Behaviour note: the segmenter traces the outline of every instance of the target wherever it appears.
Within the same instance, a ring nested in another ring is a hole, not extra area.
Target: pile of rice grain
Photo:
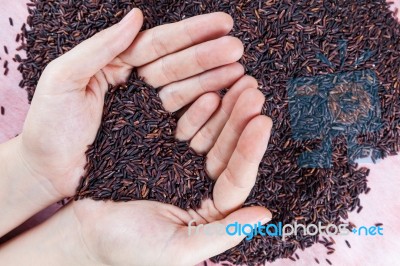
[[[31,100],[41,73],[49,62],[87,38],[119,21],[132,7],[138,7],[144,12],[146,29],[165,23],[180,21],[185,18],[216,11],[228,12],[234,19],[235,25],[232,34],[242,40],[245,46],[245,54],[241,61],[245,65],[247,74],[254,76],[260,83],[260,87],[267,99],[263,109],[263,113],[273,118],[274,128],[269,147],[260,166],[257,183],[245,205],[264,205],[273,213],[272,223],[335,223],[341,223],[347,216],[349,211],[361,208],[359,195],[367,191],[368,170],[364,168],[359,169],[348,162],[346,139],[342,135],[333,140],[332,150],[333,164],[329,169],[305,169],[298,166],[297,161],[302,151],[318,149],[321,140],[296,141],[292,140],[287,90],[288,81],[295,78],[358,70],[373,70],[378,79],[383,128],[378,132],[367,133],[358,137],[358,144],[368,144],[376,155],[383,158],[397,153],[399,149],[400,94],[398,70],[400,66],[399,26],[384,0],[362,1],[273,1],[242,1],[212,0],[192,1],[174,0],[170,1],[86,0],[54,1],[34,0],[29,6],[28,30],[23,29],[26,45],[27,59],[23,60],[19,68],[23,75],[21,86],[26,89]],[[134,78],[128,86],[130,92],[114,88],[115,95],[108,94],[102,125],[94,144],[89,149],[87,171],[77,192],[78,197],[91,197],[95,199],[110,198],[114,200],[153,199],[171,203],[184,208],[198,204],[202,197],[209,195],[212,186],[204,172],[204,158],[196,154],[184,144],[172,139],[175,122],[173,115],[164,112],[154,90]],[[213,259],[253,265],[292,256],[297,248],[306,248],[317,242],[319,236],[306,236],[299,234],[284,241],[279,237],[255,237]],[[150,101],[156,107],[147,118],[144,102],[133,103],[126,99],[131,95]],[[103,171],[112,155],[117,162],[111,164],[116,173],[108,177]],[[138,154],[130,154],[124,146],[129,141],[126,137],[127,132],[131,133],[130,147],[140,147]],[[338,43],[343,40],[347,41],[347,50],[343,57],[339,55]],[[371,51],[371,56],[360,64],[355,64],[366,51]],[[323,54],[332,64],[328,65],[317,58],[317,54]]]

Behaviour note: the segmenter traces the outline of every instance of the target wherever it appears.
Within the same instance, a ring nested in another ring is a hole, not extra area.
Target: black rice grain
[[[76,199],[90,197],[96,200],[102,200],[111,199],[115,201],[124,201],[138,199],[149,199],[172,204],[185,209],[192,208],[199,208],[201,199],[208,197],[212,189],[212,183],[204,171],[205,157],[197,154],[190,148],[187,142],[180,142],[174,139],[176,121],[172,114],[163,110],[161,101],[157,95],[157,90],[141,81],[134,74],[128,84],[109,89],[106,98],[101,127],[94,143],[89,148],[87,152],[88,163],[86,167],[86,174],[79,187]]]
[[[17,55],[16,53],[15,58],[17,62],[21,62],[22,60],[22,59],[18,53]]]
[[[303,151],[320,149],[322,140],[318,138],[301,141],[293,139],[288,100],[287,84],[294,78],[318,76],[359,71],[371,71],[376,76],[381,112],[382,127],[376,131],[363,133],[356,137],[355,143],[367,146],[373,160],[381,159],[398,153],[400,146],[400,74],[400,28],[385,0],[357,1],[286,1],[210,0],[192,1],[178,0],[166,1],[108,0],[88,1],[84,0],[56,1],[35,0],[28,4],[29,14],[26,25],[21,26],[21,39],[26,41],[16,50],[26,49],[27,56],[19,66],[23,79],[19,85],[27,90],[29,101],[33,97],[38,79],[48,63],[99,31],[116,23],[134,7],[142,8],[145,18],[144,29],[167,23],[179,21],[184,18],[216,11],[228,12],[234,19],[235,25],[231,34],[243,40],[245,51],[242,61],[248,74],[259,80],[261,90],[267,98],[262,111],[274,120],[274,128],[268,149],[260,165],[257,182],[244,206],[261,205],[270,209],[273,215],[272,223],[289,224],[299,220],[306,225],[312,223],[341,223],[348,218],[348,212],[361,209],[359,195],[369,191],[367,184],[368,168],[359,168],[348,160],[348,152],[365,156],[365,149],[352,149],[348,147],[347,136],[341,135],[332,140],[332,168],[301,168],[297,161]],[[87,174],[82,178],[76,198],[90,197],[97,199],[125,200],[136,199],[154,199],[186,208],[197,205],[203,197],[209,194],[212,186],[203,170],[204,158],[191,151],[187,144],[173,141],[174,115],[164,112],[155,91],[134,78],[127,86],[112,88],[116,95],[107,94],[102,125],[95,141],[88,151]],[[213,259],[219,261],[227,260],[239,264],[260,265],[267,261],[291,257],[298,248],[307,248],[318,242],[319,237],[299,234],[283,241],[281,237],[264,237],[246,241]],[[133,96],[148,99],[151,109],[141,101],[133,105],[128,99]],[[329,252],[333,241],[323,240]],[[125,149],[125,145],[138,147],[138,152],[130,148]],[[188,184],[175,180],[181,176]],[[193,163],[183,166],[190,158]],[[146,113],[156,121],[149,121]],[[317,87],[309,89],[316,92]]]

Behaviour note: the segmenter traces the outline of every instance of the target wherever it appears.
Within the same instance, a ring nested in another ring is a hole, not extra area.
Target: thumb
[[[57,82],[64,81],[68,81],[73,83],[84,79],[88,79],[96,74],[100,70],[112,61],[116,57],[129,47],[141,29],[143,22],[143,14],[139,9],[134,8],[118,23],[96,34],[92,37],[84,41],[71,50],[49,64],[45,71],[49,74],[50,78]]]
[[[184,254],[188,255],[187,262],[193,264],[198,263],[223,252],[239,244],[246,236],[242,232],[239,236],[238,226],[241,225],[241,230],[245,224],[246,232],[250,231],[249,226],[251,225],[253,229],[257,223],[264,224],[270,221],[272,217],[271,213],[266,209],[262,207],[248,207],[246,208],[242,208],[232,213],[222,220],[213,222],[203,226],[189,224],[189,226],[185,227],[187,240],[185,240],[185,248],[190,250]],[[228,226],[230,234],[226,232]],[[237,232],[234,233],[236,226]]]

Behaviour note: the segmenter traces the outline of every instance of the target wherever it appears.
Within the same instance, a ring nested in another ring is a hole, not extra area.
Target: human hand
[[[243,53],[243,46],[238,39],[225,36],[233,26],[231,17],[222,13],[217,13],[191,18],[178,23],[158,27],[139,33],[143,19],[141,11],[135,8],[120,23],[94,36],[49,64],[43,73],[39,82],[21,134],[0,147],[0,167],[7,170],[0,182],[0,201],[14,203],[2,209],[7,217],[0,224],[0,235],[6,232],[45,207],[66,197],[74,196],[79,180],[84,173],[86,159],[85,152],[94,139],[100,124],[103,109],[104,97],[110,83],[114,85],[125,82],[134,67],[150,84],[156,87],[162,86],[160,97],[168,111],[176,111],[193,102],[190,112],[196,112],[197,106],[201,112],[191,124],[204,124],[219,105],[220,98],[213,92],[230,86],[245,73],[242,67],[237,61]]]
[[[174,206],[153,201],[110,202],[96,201],[88,199],[73,202],[40,227],[43,232],[24,236],[25,241],[47,242],[46,247],[55,248],[54,241],[60,242],[60,238],[64,239],[63,246],[56,251],[47,253],[57,254],[66,247],[71,248],[64,254],[59,254],[53,261],[57,263],[91,265],[169,265],[172,261],[174,265],[191,265],[218,254],[238,244],[245,236],[214,235],[208,236],[204,232],[196,233],[193,227],[190,236],[188,225],[211,224],[227,224],[237,222],[241,224],[267,223],[271,218],[270,212],[262,207],[250,207],[240,209],[255,183],[259,164],[266,150],[270,134],[272,123],[269,118],[260,114],[265,99],[261,92],[256,89],[257,84],[253,78],[245,76],[233,85],[223,99],[221,105],[205,125],[197,127],[186,127],[187,119],[183,115],[178,124],[189,130],[178,132],[177,137],[189,140],[193,149],[200,149],[207,154],[206,169],[212,178],[216,180],[212,199],[204,200],[200,209],[186,211]],[[12,242],[0,256],[1,260],[6,262],[11,258],[3,255],[14,246]],[[64,237],[46,239],[43,235],[61,235]],[[35,254],[32,244],[25,244],[32,247],[25,249]],[[68,260],[62,258],[69,254]],[[46,258],[47,262],[52,256]]]
[[[272,125],[270,118],[260,115],[265,98],[256,88],[257,84],[252,77],[242,77],[228,92],[223,99],[220,107],[203,127],[191,128],[184,115],[178,123],[187,131],[178,131],[178,138],[189,140],[193,149],[207,154],[206,169],[212,179],[216,180],[213,192],[213,199],[204,200],[200,209],[185,211],[174,206],[151,201],[136,201],[123,203],[97,202],[90,200],[76,201],[68,208],[73,208],[76,219],[80,225],[82,238],[87,246],[92,258],[96,258],[96,262],[111,265],[164,265],[172,262],[176,265],[192,265],[222,252],[238,244],[245,237],[222,235],[207,236],[203,233],[188,236],[188,224],[193,221],[192,225],[221,223],[226,225],[233,222],[255,224],[259,221],[266,224],[272,216],[264,207],[255,207],[240,209],[255,184],[259,164],[266,150]]]
[[[125,82],[134,67],[143,78],[154,87],[164,86],[159,94],[167,111],[176,111],[194,101],[203,94],[205,98],[199,100],[210,102],[202,118],[208,117],[218,105],[217,96],[206,92],[221,89],[230,85],[243,75],[243,67],[236,62],[243,54],[243,46],[238,39],[231,37],[222,37],[232,29],[232,17],[222,13],[217,13],[191,18],[178,23],[157,27],[138,34],[142,24],[143,18],[140,10],[134,9],[120,23],[100,33],[79,45],[74,49],[50,63],[42,75],[25,122],[19,145],[20,155],[28,168],[36,178],[50,181],[48,189],[58,193],[60,198],[74,195],[79,180],[84,172],[83,168],[86,162],[85,150],[94,140],[101,120],[105,94],[110,83],[114,85]]]
[[[398,243],[397,239],[400,231],[397,229],[399,224],[398,219],[395,214],[399,207],[399,200],[395,200],[391,195],[396,195],[398,186],[392,184],[398,184],[398,178],[399,168],[394,166],[399,165],[400,160],[400,156],[395,156],[384,160],[376,165],[369,165],[366,167],[371,168],[371,174],[369,178],[369,186],[373,189],[365,198],[363,195],[361,201],[364,207],[363,211],[359,214],[355,213],[350,213],[350,220],[358,224],[365,224],[369,225],[378,222],[384,223],[385,230],[391,230],[383,239],[369,238],[348,239],[353,246],[350,250],[346,245],[343,239],[335,239],[337,244],[335,245],[336,251],[333,255],[326,256],[326,249],[321,245],[316,245],[303,251],[295,252],[300,255],[301,261],[293,262],[288,259],[281,259],[274,262],[273,265],[286,265],[290,264],[303,265],[309,265],[314,263],[314,257],[318,257],[323,262],[325,257],[331,259],[333,263],[346,261],[347,264],[361,263],[368,265],[387,262],[386,264],[394,263],[398,257]],[[29,106],[26,101],[26,91],[18,89],[18,83],[20,79],[19,73],[16,69],[17,65],[11,61],[11,54],[9,59],[12,68],[7,77],[0,74],[0,82],[2,85],[0,89],[0,97],[1,105],[6,106],[6,115],[1,118],[0,129],[0,143],[20,132],[26,113]],[[15,35],[19,32],[19,28],[26,19],[27,12],[24,0],[5,2],[0,8],[0,12],[3,16],[1,23],[1,32],[3,43],[8,47],[10,51],[13,51],[17,45],[15,42]],[[7,17],[13,17],[15,26],[10,28]],[[385,249],[385,256],[381,251]],[[3,220],[6,216],[3,211]],[[4,54],[2,54],[3,61],[5,59]],[[39,254],[45,254],[42,250]],[[396,0],[395,4],[400,3]]]

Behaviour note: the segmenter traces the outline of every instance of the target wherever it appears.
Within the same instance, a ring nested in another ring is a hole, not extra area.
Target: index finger
[[[272,120],[268,117],[260,115],[251,120],[246,127],[241,135],[235,150],[232,155],[227,167],[218,178],[214,187],[213,196],[215,206],[221,213],[225,215],[241,207],[249,195],[255,183],[259,166],[260,163],[267,148],[272,126]]]
[[[127,50],[122,53],[119,58],[126,63],[134,67],[139,67],[154,61],[164,56],[203,42],[219,38],[230,32],[233,26],[233,19],[227,13],[219,12],[196,16],[179,22],[163,25],[141,32]]]

